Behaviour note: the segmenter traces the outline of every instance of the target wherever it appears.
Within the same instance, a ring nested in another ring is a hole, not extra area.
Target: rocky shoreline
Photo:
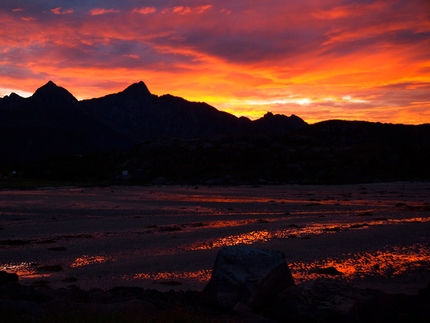
[[[42,281],[37,282],[30,286],[20,284],[18,275],[0,271],[0,322],[149,322],[337,322],[427,322],[430,312],[430,283],[414,295],[404,294],[390,294],[374,289],[362,289],[356,288],[343,281],[325,278],[294,284],[286,263],[279,260],[283,257],[276,252],[240,246],[229,248],[223,248],[218,255],[210,281],[203,291],[172,291],[162,292],[157,290],[123,286],[105,290],[96,288],[85,290],[73,285],[63,288],[53,289]],[[257,263],[255,259],[264,259]]]

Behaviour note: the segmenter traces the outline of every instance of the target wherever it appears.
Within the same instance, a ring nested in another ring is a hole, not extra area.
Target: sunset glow
[[[49,277],[51,275],[48,273],[41,273],[37,271],[35,265],[32,263],[26,262],[23,262],[19,263],[0,263],[0,271],[6,271],[16,273],[20,278],[31,279],[37,279]]]
[[[77,267],[81,267],[90,265],[94,264],[98,264],[106,262],[108,260],[106,257],[102,256],[93,256],[83,255],[83,256],[76,259],[74,261],[71,265],[70,267],[74,268]]]
[[[199,0],[123,1],[45,1],[41,2],[5,0],[0,5],[0,98],[13,92],[27,97],[49,80],[68,89],[77,99],[87,99],[121,91],[131,84],[143,80],[153,94],[162,95],[168,93],[193,101],[204,101],[221,110],[253,119],[260,117],[268,111],[287,115],[296,114],[311,123],[329,119],[363,120],[398,123],[418,124],[430,122],[430,5],[427,0],[381,0],[225,1],[207,2]]]
[[[406,247],[400,247],[394,246],[390,248],[393,250],[379,250],[372,252],[366,252],[350,254],[342,259],[324,259],[323,261],[305,262],[296,262],[289,264],[296,282],[301,282],[315,279],[321,276],[313,271],[318,268],[335,267],[338,271],[342,273],[342,277],[347,280],[362,278],[365,276],[386,276],[391,277],[403,274],[419,268],[424,264],[429,263],[430,257],[429,249],[427,245],[416,244]]]

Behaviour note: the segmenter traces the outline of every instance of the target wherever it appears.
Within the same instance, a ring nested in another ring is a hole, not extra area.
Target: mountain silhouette
[[[25,99],[22,97],[13,92],[11,94],[6,96],[2,99],[0,99],[0,107],[4,110],[11,109],[16,107],[20,105]]]
[[[306,126],[306,122],[295,116],[291,117],[269,114],[258,120],[253,121],[243,117],[239,118],[228,113],[220,111],[206,103],[192,102],[170,95],[159,96],[151,94],[144,82],[134,83],[121,92],[94,99],[79,101],[67,90],[49,81],[28,98],[23,98],[13,93],[0,99],[0,147],[1,151],[0,162],[33,161],[68,154],[84,154],[100,151],[119,151],[131,148],[142,140],[164,138],[179,138],[186,139],[225,135],[283,135]]]
[[[39,102],[47,104],[62,104],[71,102],[76,103],[77,99],[68,91],[62,87],[57,86],[54,82],[50,81],[49,82],[35,91],[31,98],[33,102]]]
[[[382,181],[430,180],[430,124],[416,125],[388,124],[360,121],[329,120],[309,125],[296,115],[288,116],[269,113],[255,121],[220,111],[205,103],[193,102],[171,95],[158,96],[151,93],[143,82],[134,83],[120,92],[93,99],[78,101],[70,92],[50,81],[27,99],[13,93],[0,99],[0,167],[7,176],[15,168],[29,178],[75,181],[95,181],[120,183],[123,179],[121,170],[127,170],[127,179],[139,184],[186,183],[217,185],[275,183],[356,183]]]

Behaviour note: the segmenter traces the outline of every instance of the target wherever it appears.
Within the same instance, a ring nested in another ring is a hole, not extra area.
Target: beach
[[[282,251],[296,283],[324,276],[317,269],[335,267],[340,274],[329,277],[347,281],[356,286],[377,288],[390,293],[413,293],[430,283],[430,182],[397,182],[345,185],[221,186],[120,186],[98,187],[47,187],[34,190],[0,190],[0,270],[17,273],[22,284],[46,284],[54,288],[76,285],[83,289],[100,288],[104,290],[117,286],[136,286],[161,290],[202,290],[209,279],[216,256],[221,247],[242,244]]]

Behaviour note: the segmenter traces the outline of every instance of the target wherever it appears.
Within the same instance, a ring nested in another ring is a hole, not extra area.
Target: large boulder
[[[204,295],[208,301],[226,309],[232,309],[236,306],[240,306],[244,305],[253,309],[261,308],[265,304],[276,297],[280,292],[288,287],[295,285],[291,273],[285,260],[285,256],[282,252],[262,249],[246,246],[223,247],[219,252],[216,259],[211,278],[204,290]]]

